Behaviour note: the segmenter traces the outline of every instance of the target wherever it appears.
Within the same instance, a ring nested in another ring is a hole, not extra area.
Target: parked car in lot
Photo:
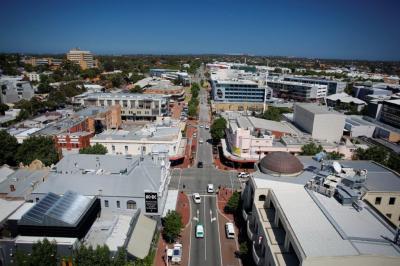
[[[229,222],[225,224],[225,229],[226,237],[229,238],[235,238],[235,234],[234,227],[233,223],[229,223]]]
[[[194,193],[193,196],[193,200],[196,204],[200,204],[201,202],[201,198],[199,193]]]
[[[204,228],[202,224],[198,224],[197,223],[195,232],[196,238],[204,238]]]
[[[213,184],[208,184],[207,187],[207,192],[209,193],[213,193],[214,192],[214,188]]]

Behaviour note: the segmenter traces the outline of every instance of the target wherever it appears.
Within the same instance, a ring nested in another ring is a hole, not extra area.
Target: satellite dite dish
[[[342,169],[341,165],[336,161],[335,160],[332,164],[332,166],[334,169],[336,173],[341,173]]]

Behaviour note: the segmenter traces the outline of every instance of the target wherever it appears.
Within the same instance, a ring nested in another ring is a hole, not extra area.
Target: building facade
[[[400,99],[396,99],[398,100],[389,100],[385,101],[382,103],[382,107],[380,115],[380,121],[387,124],[399,129],[400,129]]]
[[[327,86],[327,95],[329,95],[343,92],[346,87],[347,84],[344,82],[332,80],[320,79],[310,78],[298,76],[299,77],[293,76],[287,76],[283,78],[286,81],[290,81],[304,83],[308,84],[321,85]]]
[[[29,81],[23,81],[21,77],[1,76],[0,79],[0,102],[5,104],[10,103],[15,103],[23,99],[30,100],[34,95],[34,89]]]
[[[92,53],[89,51],[85,51],[77,49],[71,49],[67,54],[67,59],[77,64],[81,67],[81,69],[85,70],[85,69],[97,67],[97,62],[94,58]]]
[[[332,142],[339,142],[343,134],[343,130],[345,125],[345,116],[335,111],[329,110],[324,106],[320,106],[315,104],[296,103],[294,106],[294,123],[300,128],[311,134],[313,139],[322,140],[326,140]]]
[[[304,83],[293,81],[275,80],[267,81],[267,85],[273,89],[275,96],[286,99],[293,99],[293,100],[306,102],[317,101],[326,97],[328,89],[327,90],[327,85]]]
[[[84,94],[74,97],[74,103],[84,106],[92,106],[107,107],[119,104],[121,107],[121,115],[123,120],[139,120],[143,119],[148,120],[154,120],[160,116],[167,116],[169,112],[168,102],[169,104],[169,97],[164,95],[148,94],[118,93],[91,93],[87,94]]]

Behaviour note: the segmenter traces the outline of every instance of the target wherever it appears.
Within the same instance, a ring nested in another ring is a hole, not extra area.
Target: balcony
[[[252,249],[252,253],[253,259],[256,265],[263,265],[264,263],[264,254],[262,252],[262,246],[255,243],[253,243]]]
[[[254,234],[252,231],[250,223],[250,220],[247,220],[247,235],[250,240],[253,240]]]

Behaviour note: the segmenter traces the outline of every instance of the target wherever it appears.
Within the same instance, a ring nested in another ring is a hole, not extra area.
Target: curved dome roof
[[[296,175],[303,171],[303,165],[297,157],[287,152],[283,152],[277,151],[279,152],[274,152],[267,154],[259,163],[260,171],[266,174],[279,175],[286,175],[290,176],[292,175]]]

